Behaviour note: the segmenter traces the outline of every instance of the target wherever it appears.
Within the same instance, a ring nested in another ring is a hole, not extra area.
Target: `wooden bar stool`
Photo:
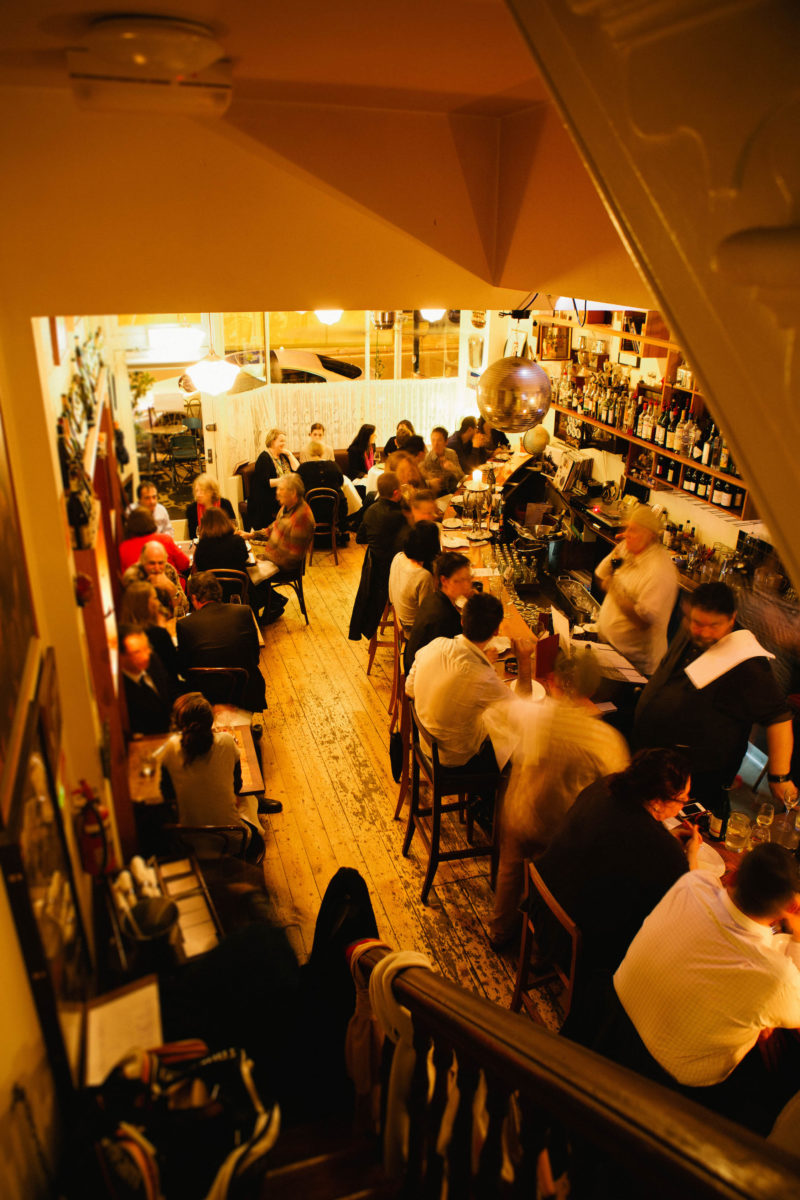
[[[388,712],[392,718],[390,725],[390,735],[400,719],[403,695],[405,694],[405,675],[403,669],[403,653],[406,640],[406,633],[391,603],[390,608],[393,624],[393,674],[391,698]]]
[[[501,780],[500,772],[476,772],[457,767],[447,767],[440,764],[437,742],[423,727],[416,713],[413,702],[409,697],[408,704],[411,721],[412,748],[411,757],[412,772],[410,809],[402,853],[407,857],[414,834],[417,830],[428,851],[428,864],[420,898],[425,905],[439,862],[494,856],[492,844],[472,845],[473,819],[468,806],[466,812],[466,835],[469,846],[447,851],[440,850],[441,822],[442,815],[451,812],[463,812],[467,796],[471,794],[487,795],[497,790]],[[431,806],[423,806],[420,797],[420,779],[423,772],[432,790]],[[430,758],[422,748],[420,733],[431,746]],[[457,801],[443,803],[445,796],[457,796]],[[430,831],[426,826],[426,818],[430,818]]]
[[[381,636],[385,634],[387,629],[391,628],[393,621],[391,606],[387,599],[377,631],[370,640],[369,645],[369,652],[368,663],[366,673],[369,675],[374,659],[376,651],[378,647],[394,647],[394,640],[389,639],[381,640]]]
[[[519,1011],[522,1006],[538,1024],[544,1024],[537,1007],[528,994],[529,990],[553,979],[558,979],[564,987],[562,1006],[564,1021],[570,1010],[581,943],[581,933],[578,927],[551,893],[533,862],[529,861],[527,865],[527,897],[528,907],[536,892],[570,938],[571,950],[569,971],[565,972],[555,957],[532,961],[536,944],[534,922],[529,910],[526,915],[523,927],[515,988],[510,1005],[512,1011]],[[532,967],[537,970],[537,974],[531,976]]]

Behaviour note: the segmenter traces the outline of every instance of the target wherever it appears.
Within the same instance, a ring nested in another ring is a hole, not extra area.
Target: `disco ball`
[[[551,389],[549,376],[539,365],[526,358],[518,357],[507,357],[494,362],[481,374],[477,387],[477,403],[482,416],[493,426],[504,432],[521,432],[539,424],[550,408]]]

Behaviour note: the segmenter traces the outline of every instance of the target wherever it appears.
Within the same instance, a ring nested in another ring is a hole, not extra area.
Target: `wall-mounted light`
[[[426,309],[420,309],[420,314],[427,322],[432,323],[441,320],[447,310],[445,309],[436,309],[428,308]]]
[[[315,310],[315,314],[320,322],[326,325],[334,325],[341,319],[344,310]]]

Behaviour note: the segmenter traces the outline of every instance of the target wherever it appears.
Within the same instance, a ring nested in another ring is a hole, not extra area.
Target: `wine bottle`
[[[723,508],[730,509],[733,504],[733,490],[730,483],[727,481],[723,481],[721,485],[721,498],[720,503]]]
[[[666,479],[668,484],[673,485],[676,483],[678,472],[678,465],[674,460],[670,460],[668,467]]]
[[[702,465],[706,466],[711,465],[710,460],[711,453],[714,439],[716,435],[716,426],[712,423],[708,436],[704,444],[702,454]]]
[[[665,445],[668,450],[675,450],[675,435],[678,425],[678,409],[677,405],[673,404],[671,412],[669,424],[666,432]]]
[[[724,791],[718,801],[710,805],[709,836],[717,841],[724,841],[731,809],[729,793]]]
[[[719,457],[719,469],[724,471],[728,469],[729,463],[729,451],[726,443],[723,437],[721,441]]]
[[[699,473],[697,481],[696,493],[699,498],[706,499],[708,492],[708,476]]]

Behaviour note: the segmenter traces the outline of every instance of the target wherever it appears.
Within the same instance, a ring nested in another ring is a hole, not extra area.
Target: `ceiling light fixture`
[[[445,309],[439,309],[428,308],[424,309],[420,309],[420,314],[424,319],[430,323],[436,322],[442,319],[447,310]]]
[[[201,360],[188,369],[185,373],[197,389],[210,395],[216,396],[228,391],[239,373],[240,368],[217,355],[214,349],[212,324],[209,318],[209,353]]]
[[[343,315],[343,310],[315,310],[315,315],[321,323],[331,326],[337,323]]]
[[[138,68],[146,67],[167,72],[174,77],[194,74],[219,61],[224,56],[224,49],[213,37],[209,28],[194,22],[158,16],[114,15],[99,18],[92,23],[83,40],[87,48],[95,54],[113,62]]]

